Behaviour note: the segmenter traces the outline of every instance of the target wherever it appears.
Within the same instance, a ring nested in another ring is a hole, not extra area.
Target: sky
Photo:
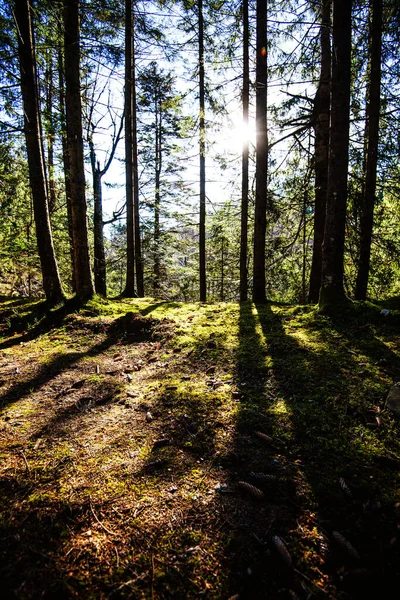
[[[241,174],[240,159],[243,142],[249,139],[251,148],[255,143],[254,105],[252,106],[248,129],[243,126],[240,98],[241,72],[241,48],[238,42],[238,49],[234,57],[233,64],[222,70],[215,71],[211,64],[211,60],[218,61],[218,55],[214,56],[206,52],[206,81],[212,90],[223,83],[224,99],[227,115],[216,117],[208,106],[206,110],[206,122],[219,121],[219,127],[207,126],[206,184],[207,206],[211,212],[230,198],[239,201],[241,190]],[[167,36],[169,44],[179,44],[184,46],[182,52],[176,51],[172,59],[168,61],[163,46],[154,47],[138,42],[138,53],[137,68],[138,72],[152,61],[156,61],[160,68],[173,72],[176,76],[176,85],[178,92],[185,96],[183,110],[185,114],[198,115],[198,101],[196,97],[198,86],[196,71],[197,51],[196,47],[185,43],[184,34],[178,31],[176,25],[181,15],[175,10],[172,15],[164,16],[158,8],[151,15],[156,24],[160,23]],[[115,159],[103,180],[103,196],[105,219],[109,218],[115,210],[123,204],[125,199],[124,141],[122,137]],[[100,100],[102,110],[109,101],[115,109],[115,114],[122,114],[123,106],[123,93],[124,67],[122,65],[111,72],[107,66],[100,70],[99,79],[104,90]],[[186,146],[186,157],[182,157],[185,163],[187,180],[192,182],[192,198],[195,211],[198,198],[199,161],[198,152],[198,134],[194,134],[193,140]],[[289,88],[284,86],[283,79],[270,82],[268,105],[279,103]],[[110,145],[110,130],[96,134],[95,139],[99,159],[103,163]],[[290,87],[290,92],[305,92],[312,96],[315,89],[311,84],[297,84]],[[285,158],[288,146],[288,142],[274,148],[274,154],[279,165],[280,158]],[[297,39],[286,39],[284,49],[289,56],[299,43]],[[215,156],[222,155],[227,162],[227,168],[222,170]],[[100,126],[109,127],[109,118],[104,117]],[[269,139],[273,139],[279,134],[272,132]],[[107,188],[108,183],[119,187]],[[88,169],[88,182],[92,178]],[[194,32],[189,32],[187,36],[192,37]],[[146,11],[151,13],[146,2]],[[254,71],[251,75],[254,82]],[[105,85],[107,79],[110,86]]]

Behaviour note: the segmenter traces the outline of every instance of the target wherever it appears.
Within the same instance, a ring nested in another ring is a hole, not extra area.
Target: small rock
[[[395,417],[400,418],[400,382],[398,382],[392,386],[388,394],[386,401],[386,406],[392,413]]]
[[[148,422],[148,423],[152,422],[153,418],[153,417],[150,411],[149,410],[146,414],[146,422]]]

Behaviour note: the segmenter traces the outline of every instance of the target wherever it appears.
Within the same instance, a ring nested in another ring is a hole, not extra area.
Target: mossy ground
[[[0,304],[0,552],[1,593],[3,598],[50,598],[227,599],[238,594],[241,598],[389,598],[390,585],[399,585],[399,515],[400,429],[384,406],[391,383],[400,380],[400,317],[395,303],[386,317],[377,304],[348,306],[343,314],[323,315],[314,307],[242,304],[184,304],[151,300],[94,300],[83,306],[70,302],[51,310],[43,303],[3,298]],[[281,549],[284,542],[293,564]],[[246,484],[259,488],[261,496]]]

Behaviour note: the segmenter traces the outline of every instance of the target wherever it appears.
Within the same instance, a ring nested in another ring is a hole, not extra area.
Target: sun
[[[255,137],[255,132],[253,127],[249,123],[245,123],[240,112],[229,115],[228,121],[223,130],[220,142],[226,152],[241,154],[246,144],[254,143]]]

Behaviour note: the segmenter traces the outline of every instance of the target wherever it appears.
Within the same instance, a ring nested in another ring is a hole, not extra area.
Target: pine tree
[[[331,13],[331,0],[320,0],[320,70],[319,83],[314,102],[314,109],[313,122],[315,133],[315,194],[314,233],[312,263],[311,267],[308,300],[312,303],[318,303],[321,284],[322,264],[322,246],[324,234],[328,177],[329,141],[330,99],[331,67],[331,50],[330,35]]]
[[[383,11],[382,0],[370,0],[370,49],[368,91],[366,114],[366,137],[362,196],[363,194],[363,202],[361,224],[360,252],[355,293],[356,300],[366,300],[369,273],[374,206],[375,202],[376,179],[378,155],[379,126],[380,106],[381,76],[382,36],[382,15]]]
[[[34,37],[31,13],[32,9],[30,0],[16,0],[15,7],[15,14],[18,33],[18,47],[21,81],[21,92],[23,101],[24,117],[24,126],[28,159],[30,183],[32,192],[38,249],[41,265],[43,280],[43,286],[47,300],[53,304],[63,300],[63,294],[53,244],[48,207],[47,187],[42,142],[42,138],[34,45]]]
[[[80,78],[80,35],[79,16],[80,4],[78,0],[63,0],[64,38],[66,95],[65,99],[66,109],[66,119],[67,141],[69,156],[71,195],[71,210],[72,232],[74,251],[74,276],[77,296],[81,298],[90,298],[94,293],[89,252],[87,218],[87,211],[85,191],[84,155],[83,146],[82,113]]]
[[[241,206],[241,233],[240,256],[240,301],[243,302],[247,300],[248,290],[248,273],[247,265],[248,243],[248,194],[249,172],[249,143],[246,139],[243,144],[242,155],[242,183]],[[243,0],[242,4],[243,18],[243,79],[242,98],[243,124],[246,132],[249,120],[249,93],[250,89],[249,66],[249,11],[248,0]]]
[[[345,298],[343,275],[344,271],[344,251],[347,191],[348,162],[349,150],[349,123],[350,93],[352,4],[351,0],[333,0],[333,39],[332,62],[332,88],[330,136],[328,186],[325,231],[324,236],[322,266],[322,279],[319,303],[321,307],[332,305],[342,302]]]
[[[253,301],[259,303],[266,302],[265,258],[266,217],[267,201],[267,174],[268,152],[267,118],[267,0],[257,0],[257,9],[256,72],[256,189],[254,233],[253,280]]]

